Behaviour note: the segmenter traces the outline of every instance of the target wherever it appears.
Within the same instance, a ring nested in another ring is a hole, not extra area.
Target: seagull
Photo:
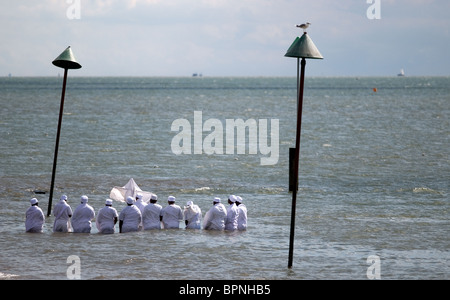
[[[309,26],[310,25],[312,24],[308,22],[306,24],[296,25],[296,27],[301,28],[302,28],[305,33],[306,30]]]

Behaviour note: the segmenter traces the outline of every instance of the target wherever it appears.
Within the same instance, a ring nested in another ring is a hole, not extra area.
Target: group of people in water
[[[217,197],[213,199],[213,205],[203,217],[200,207],[189,200],[183,210],[176,202],[176,197],[168,196],[168,205],[164,208],[157,203],[157,195],[152,195],[149,203],[143,201],[142,195],[138,193],[135,198],[130,196],[126,198],[126,205],[119,214],[113,206],[113,200],[107,199],[104,207],[100,209],[96,215],[93,207],[88,204],[88,199],[86,195],[81,196],[81,202],[72,213],[72,207],[67,203],[67,195],[62,195],[59,202],[54,207],[54,215],[53,232],[90,233],[92,228],[91,224],[94,219],[99,233],[111,234],[116,232],[116,224],[119,223],[119,232],[123,233],[143,230],[180,228],[180,222],[184,221],[185,229],[226,230],[247,230],[247,209],[240,196],[230,195],[228,199],[228,207],[221,203],[221,199]],[[25,222],[26,232],[43,232],[45,217],[39,206],[37,198],[32,198],[30,202],[31,206],[27,209]]]

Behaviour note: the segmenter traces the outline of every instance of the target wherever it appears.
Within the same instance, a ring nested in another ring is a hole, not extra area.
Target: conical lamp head
[[[309,36],[305,33],[304,33],[301,38],[297,37],[292,44],[285,55],[287,57],[305,58],[316,59],[323,59],[323,57]]]
[[[52,62],[55,66],[66,69],[79,69],[82,67],[76,60],[70,47],[69,45],[53,62]]]

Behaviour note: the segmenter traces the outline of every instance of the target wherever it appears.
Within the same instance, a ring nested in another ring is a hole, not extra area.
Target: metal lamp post
[[[79,69],[82,67],[76,60],[69,45],[51,64],[64,69],[64,75],[60,106],[60,110],[59,117],[56,140],[53,165],[51,183],[47,216],[51,216],[52,199],[53,195],[55,175],[56,169],[58,150],[59,146],[59,142],[61,127],[63,113],[65,93],[67,78],[68,69]]]
[[[298,186],[299,152],[300,154],[300,140],[302,116],[304,79],[306,59],[323,59],[323,57],[305,31],[301,37],[297,37],[292,44],[285,55],[287,57],[293,57],[297,58],[297,95],[298,99],[297,106],[297,118],[296,141],[293,170],[293,177],[291,182],[293,182],[292,195],[292,204],[291,217],[290,232],[289,251],[288,268],[292,268],[295,230],[296,202]],[[300,57],[301,59],[301,63],[300,82],[299,79],[299,71]]]

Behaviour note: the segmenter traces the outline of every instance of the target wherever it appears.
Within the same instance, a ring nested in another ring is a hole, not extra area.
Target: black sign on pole
[[[53,194],[55,177],[59,143],[61,128],[63,112],[66,86],[67,79],[68,69],[79,69],[82,67],[76,60],[69,46],[51,63],[56,66],[64,69],[64,74],[62,91],[61,96],[60,108],[58,124],[54,155],[54,159],[53,163],[51,183],[49,199],[47,214],[47,216],[51,216],[51,211]]]
[[[294,168],[295,154],[296,148],[289,148],[289,192],[292,192],[296,186],[297,190],[298,190],[298,175],[297,178],[297,182],[295,182],[294,175]]]
[[[306,62],[305,58],[316,59],[323,59],[323,57],[305,31],[301,38],[297,37],[292,44],[285,55],[287,57],[293,57],[297,58],[297,95],[298,99],[297,104],[297,119],[296,142],[295,148],[290,148],[289,181],[289,191],[292,191],[292,197],[291,220],[290,228],[289,249],[288,268],[292,268],[294,247],[295,233],[296,204],[298,188],[298,178],[300,146],[303,98],[305,68]],[[307,23],[296,26],[305,29],[311,24]],[[298,65],[301,57],[301,66],[300,77],[299,74],[299,69]],[[292,160],[292,155],[293,157],[293,163]]]

